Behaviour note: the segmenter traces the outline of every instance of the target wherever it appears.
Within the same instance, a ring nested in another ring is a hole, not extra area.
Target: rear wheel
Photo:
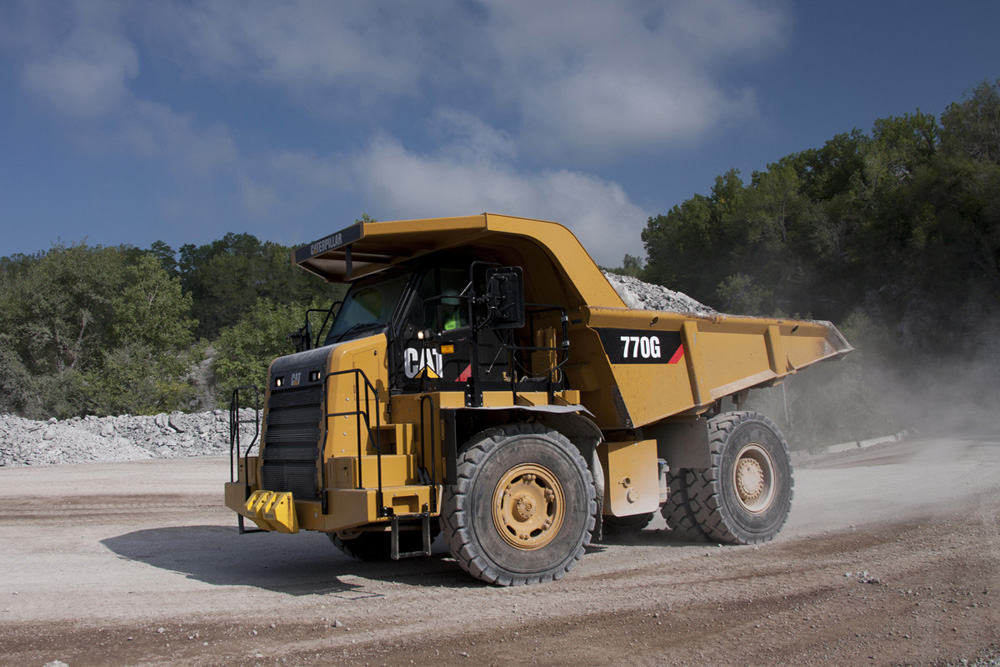
[[[771,540],[780,530],[789,514],[793,492],[793,478],[788,446],[778,428],[766,416],[751,412],[733,412],[719,415],[708,421],[712,467],[697,469],[683,469],[669,475],[669,501],[662,511],[675,538],[685,540],[705,540],[733,544],[751,544]]]
[[[459,457],[457,468],[458,483],[446,490],[441,513],[442,530],[451,552],[461,567],[478,579],[499,585],[519,585],[557,580],[582,557],[595,524],[596,500],[591,474],[577,449],[559,433],[536,425],[509,425],[481,432],[469,442]]]
[[[666,520],[669,531],[668,535],[671,540],[686,542],[703,542],[708,538],[699,526],[696,513],[692,511],[688,499],[688,484],[697,474],[690,469],[669,470],[667,477],[668,487],[668,501],[661,507],[661,513]]]

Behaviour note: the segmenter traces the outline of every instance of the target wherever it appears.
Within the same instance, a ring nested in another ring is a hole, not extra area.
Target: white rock
[[[605,276],[628,307],[632,309],[651,310],[708,314],[716,311],[681,292],[677,292],[662,286],[647,283],[632,277],[605,272]]]
[[[155,458],[174,458],[180,456],[224,455],[229,452],[228,423],[220,424],[218,429],[213,428],[218,415],[212,412],[187,415],[177,413],[174,418],[185,433],[175,438],[168,437],[177,433],[171,428],[165,434],[151,416],[125,416],[89,419],[74,419],[38,422],[10,415],[0,415],[0,466],[13,466],[137,460]],[[251,442],[253,427],[244,427],[245,443]],[[243,415],[252,419],[252,411]]]

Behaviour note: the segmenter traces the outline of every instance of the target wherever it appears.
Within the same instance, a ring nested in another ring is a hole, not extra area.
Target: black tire
[[[646,527],[647,527],[654,517],[653,513],[641,514],[623,517],[618,517],[610,515],[606,515],[602,517],[603,527],[603,535],[604,539],[609,540],[624,539],[638,534]]]
[[[546,582],[561,578],[583,555],[590,542],[597,509],[593,480],[586,463],[576,448],[562,435],[539,425],[507,425],[484,431],[469,441],[459,456],[457,464],[458,483],[446,489],[441,514],[442,533],[452,555],[463,569],[474,577],[499,586],[521,585]]]
[[[327,533],[332,544],[345,554],[356,559],[369,562],[385,561],[391,559],[391,533],[387,531],[370,531],[361,533],[356,537],[344,539],[336,533]],[[401,530],[400,535],[399,551],[405,553],[423,549],[423,538],[420,530]],[[432,542],[439,532],[438,527],[432,524],[431,531]]]
[[[669,501],[662,511],[674,536],[682,540],[702,540],[731,544],[754,544],[771,540],[782,528],[790,511],[794,483],[788,445],[776,425],[763,415],[752,412],[730,412],[711,418],[708,423],[712,466],[704,469],[682,469],[669,475]]]
[[[668,487],[668,501],[661,507],[661,513],[666,520],[669,532],[669,539],[681,542],[703,542],[707,540],[705,533],[700,528],[688,502],[688,481],[694,476],[690,469],[679,469],[678,471],[670,470],[667,475]]]

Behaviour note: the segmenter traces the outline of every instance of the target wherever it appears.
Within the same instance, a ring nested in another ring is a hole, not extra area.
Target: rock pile
[[[606,272],[605,275],[627,306],[633,309],[670,311],[675,312],[706,314],[716,313],[715,310],[699,302],[683,293],[674,291],[662,286],[650,284],[629,276],[624,276]]]
[[[151,416],[86,417],[61,420],[35,421],[11,415],[0,415],[0,466],[10,466],[120,461],[229,454],[229,434],[228,411],[216,410],[192,414],[176,413]],[[240,442],[249,443],[253,436],[253,426],[243,426]],[[242,412],[241,418],[253,419],[251,410]]]

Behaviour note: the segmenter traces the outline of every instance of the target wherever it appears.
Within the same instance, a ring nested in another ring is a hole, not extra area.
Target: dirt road
[[[1000,439],[966,438],[907,442],[798,463],[792,517],[777,541],[757,547],[670,544],[661,519],[626,544],[597,545],[564,580],[543,586],[500,590],[469,579],[438,544],[434,557],[372,565],[355,562],[337,552],[323,535],[237,535],[234,515],[222,508],[221,482],[228,477],[228,459],[197,459],[0,469],[0,665],[39,665],[59,660],[73,667],[84,665],[562,664],[569,665],[803,664],[942,665],[994,655],[1000,632]]]

